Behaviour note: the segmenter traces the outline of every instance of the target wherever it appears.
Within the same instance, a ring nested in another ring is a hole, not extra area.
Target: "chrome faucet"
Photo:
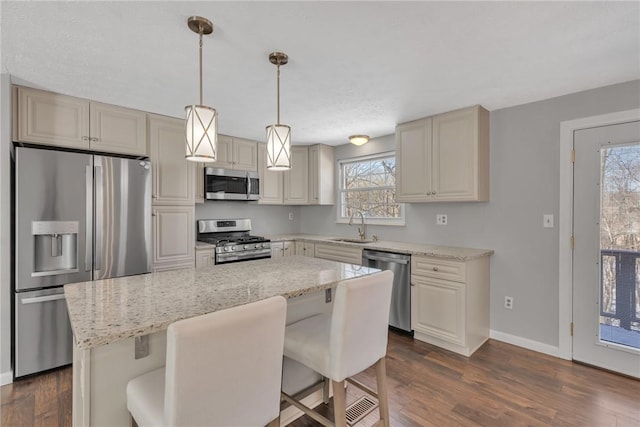
[[[363,226],[358,228],[358,233],[361,241],[362,240],[366,240],[366,227],[364,215],[363,215],[362,211],[359,210],[352,213],[349,219],[348,225],[352,225],[353,223],[353,218],[355,214],[359,214],[361,217],[361,224]]]

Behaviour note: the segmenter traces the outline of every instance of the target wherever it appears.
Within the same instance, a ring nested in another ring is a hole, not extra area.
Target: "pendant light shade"
[[[203,105],[202,96],[202,57],[203,35],[213,33],[213,26],[211,22],[205,18],[193,16],[188,19],[188,25],[191,30],[199,34],[199,61],[200,83],[200,104],[185,107],[186,115],[185,123],[186,159],[191,161],[204,162],[212,162],[216,161],[217,155],[217,141],[218,119],[217,111],[213,108]]]
[[[288,56],[281,52],[274,52],[269,55],[269,59],[271,63],[277,66],[277,123],[266,127],[267,147],[267,169],[272,171],[287,170],[291,169],[291,130],[290,126],[280,124],[280,66],[288,63]]]

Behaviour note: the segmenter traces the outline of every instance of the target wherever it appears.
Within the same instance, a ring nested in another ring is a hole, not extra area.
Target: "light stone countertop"
[[[292,256],[220,265],[195,269],[186,269],[64,285],[66,300],[77,349],[87,349],[135,337],[165,330],[172,322],[280,295],[290,298],[332,287],[342,280],[368,275],[380,270],[303,256]]]
[[[313,235],[305,234],[281,234],[277,235],[266,235],[264,236],[275,242],[280,241],[306,241],[312,243],[319,243],[354,247],[393,252],[427,256],[462,261],[466,261],[487,256],[491,256],[494,252],[493,250],[447,246],[433,245],[380,240],[368,243],[359,243],[341,242],[335,241],[335,239],[346,238],[352,238],[354,237]]]

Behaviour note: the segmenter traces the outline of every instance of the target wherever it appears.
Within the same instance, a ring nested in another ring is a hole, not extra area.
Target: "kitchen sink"
[[[331,239],[332,241],[350,243],[365,244],[374,242],[374,240],[372,239],[367,239],[361,240],[363,239],[349,238],[334,238],[336,239]]]

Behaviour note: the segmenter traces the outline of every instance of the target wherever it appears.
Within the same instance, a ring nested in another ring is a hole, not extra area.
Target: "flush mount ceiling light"
[[[280,124],[280,66],[288,63],[288,57],[285,53],[279,52],[274,52],[269,55],[269,61],[277,67],[277,123],[266,127],[267,141],[267,169],[274,171],[291,169],[291,128],[286,125]]]
[[[185,107],[186,114],[185,125],[186,147],[186,159],[191,161],[206,162],[212,162],[216,161],[217,153],[217,142],[218,118],[217,111],[213,108],[203,105],[202,74],[202,57],[203,35],[213,33],[213,24],[208,19],[197,16],[188,17],[188,27],[193,31],[199,34],[199,72],[200,96],[199,105],[190,105]]]
[[[349,139],[350,143],[355,144],[353,145],[360,146],[366,144],[369,140],[369,136],[367,135],[351,135],[353,136],[349,136]]]

